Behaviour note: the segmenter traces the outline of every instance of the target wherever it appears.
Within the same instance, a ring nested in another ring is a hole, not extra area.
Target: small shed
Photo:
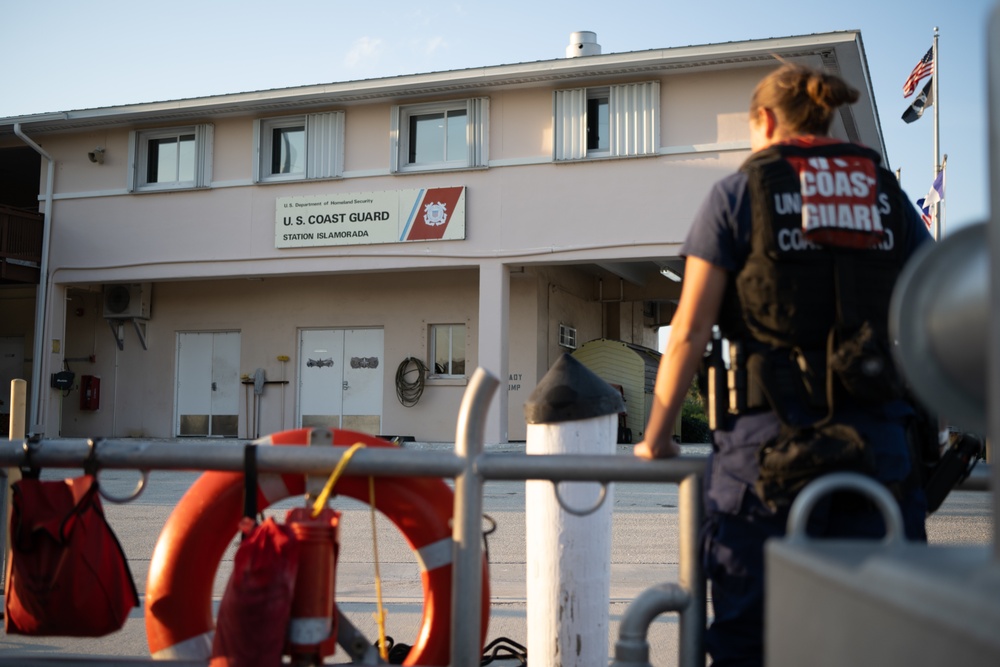
[[[620,385],[624,395],[626,410],[626,427],[631,431],[633,443],[642,439],[647,419],[651,408],[656,377],[661,355],[656,350],[618,340],[602,339],[594,339],[583,344],[572,353],[575,358],[609,384]]]

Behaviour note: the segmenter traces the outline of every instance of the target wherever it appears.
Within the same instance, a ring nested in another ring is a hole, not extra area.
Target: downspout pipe
[[[22,132],[20,123],[14,123],[13,130],[16,136],[48,161],[45,201],[39,287],[36,298],[36,309],[31,384],[30,421],[30,433],[41,434],[43,426],[40,422],[43,385],[41,378],[46,334],[45,328],[47,317],[48,289],[48,265],[50,242],[50,234],[54,185],[55,162],[49,154]]]

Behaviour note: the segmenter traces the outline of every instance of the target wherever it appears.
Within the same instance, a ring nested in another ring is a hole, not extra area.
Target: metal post
[[[679,635],[679,667],[705,667],[704,633],[707,620],[706,583],[703,571],[699,536],[704,513],[702,497],[702,478],[698,475],[691,475],[680,483],[678,504],[679,518],[679,560],[678,583],[690,596],[690,603],[680,612]]]
[[[485,425],[491,399],[500,383],[497,378],[481,368],[477,368],[470,380],[460,408],[456,432],[455,454],[462,460],[462,469],[455,479],[455,499],[453,537],[453,574],[451,628],[451,665],[478,665],[481,661],[482,637],[479,623],[483,572],[482,563],[483,556],[481,530],[483,497],[482,490],[483,482],[476,468],[476,460],[483,450]]]
[[[988,78],[987,101],[987,112],[989,143],[989,159],[991,219],[988,228],[990,266],[995,268],[990,272],[989,289],[991,305],[987,340],[996,342],[1000,333],[1000,271],[994,270],[1000,260],[1000,115],[1000,41],[1000,7],[995,7],[990,15],[987,39],[987,72]],[[995,344],[989,344],[987,348],[987,406],[1000,406],[1000,355]],[[993,542],[993,560],[1000,563],[1000,493],[993,492],[994,537]],[[989,442],[994,445],[1000,437],[1000,410],[987,408],[988,427],[987,432]],[[993,466],[993,489],[1000,489],[1000,466]]]
[[[527,587],[527,646],[532,665],[565,667],[604,664],[608,654],[610,591],[610,571],[612,508],[606,481],[596,497],[589,485],[562,488],[545,481],[528,481],[525,486]],[[563,355],[544,377],[530,397],[525,409],[528,423],[526,454],[614,454],[617,431],[617,414],[625,409],[621,395],[570,355]]]

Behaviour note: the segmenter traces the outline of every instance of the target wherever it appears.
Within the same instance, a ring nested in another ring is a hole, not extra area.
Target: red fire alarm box
[[[80,409],[95,411],[99,409],[100,405],[100,377],[89,375],[82,375],[80,381]]]

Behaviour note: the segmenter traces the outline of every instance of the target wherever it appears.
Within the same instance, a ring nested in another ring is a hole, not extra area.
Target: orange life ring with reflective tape
[[[156,659],[209,659],[215,625],[212,613],[212,588],[220,560],[236,534],[243,509],[243,473],[206,471],[188,490],[166,522],[154,549],[148,576],[145,601],[146,634],[151,654]],[[450,665],[452,562],[452,540],[453,492],[442,479],[425,477],[375,477],[376,508],[395,524],[417,556],[420,566],[424,601],[421,627],[404,665]],[[305,475],[262,473],[258,476],[258,506],[261,510],[284,498],[305,493]],[[333,492],[368,503],[368,477],[343,476],[338,482]],[[395,447],[392,443],[361,433],[334,429],[333,445],[349,446],[361,441],[368,447]],[[260,440],[258,444],[307,445],[311,429],[304,428],[281,432]],[[481,637],[485,639],[489,615],[488,563],[484,557],[481,620]]]

